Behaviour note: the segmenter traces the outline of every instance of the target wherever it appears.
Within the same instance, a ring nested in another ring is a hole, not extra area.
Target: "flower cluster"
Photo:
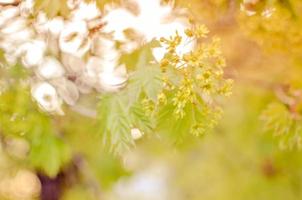
[[[185,18],[171,18],[173,9],[172,5],[168,4],[163,5],[159,0],[151,1],[135,0],[127,2],[121,6],[107,6],[104,13],[99,10],[94,1],[89,2],[76,0],[68,0],[67,5],[69,12],[68,16],[48,18],[47,13],[35,10],[35,0],[25,0],[19,1],[15,0],[7,1],[2,0],[0,4],[0,47],[8,64],[13,65],[19,62],[32,73],[30,80],[33,98],[37,101],[41,108],[50,113],[63,114],[61,107],[63,102],[71,106],[76,104],[81,95],[93,92],[114,91],[124,86],[127,81],[127,69],[119,62],[121,54],[125,52],[132,52],[144,43],[169,35],[177,30],[183,32],[187,26]],[[154,48],[154,54],[158,61],[164,54],[164,48]]]
[[[197,104],[200,98],[207,104],[212,104],[214,96],[219,95],[229,96],[232,83],[232,80],[223,78],[223,69],[225,66],[225,61],[220,50],[220,40],[214,37],[211,42],[207,41],[207,37],[209,30],[203,25],[192,25],[192,28],[184,30],[186,36],[184,39],[177,31],[175,35],[168,38],[160,38],[161,45],[165,48],[166,52],[160,62],[161,70],[163,74],[164,90],[158,97],[158,102],[165,102],[165,95],[166,91],[172,91],[172,102],[175,107],[174,114],[182,119],[185,115],[185,107],[189,104]],[[182,45],[189,45],[195,47],[189,52],[178,51],[178,47]],[[201,45],[197,45],[197,41],[201,41]],[[174,77],[179,77],[176,81]]]
[[[65,19],[59,16],[49,19],[44,12],[34,12],[34,2],[31,0],[24,0],[14,4],[1,4],[0,13],[0,47],[5,53],[5,57],[8,63],[12,65],[19,61],[26,68],[34,72],[31,78],[32,86],[32,95],[39,104],[43,110],[53,113],[63,114],[61,108],[62,100],[69,105],[75,105],[80,95],[94,91],[111,90],[124,86],[127,76],[124,66],[119,66],[119,53],[115,47],[115,43],[105,34],[101,30],[103,23],[100,12],[94,3],[85,3],[81,1],[70,1],[69,6],[71,10],[69,18]]]

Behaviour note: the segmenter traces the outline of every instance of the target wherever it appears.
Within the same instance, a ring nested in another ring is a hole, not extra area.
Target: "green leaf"
[[[131,122],[129,118],[129,114],[128,111],[129,107],[127,102],[128,102],[126,97],[119,94],[104,94],[101,98],[98,109],[98,118],[100,126],[100,129],[99,129],[104,141],[104,143],[110,146],[110,151],[114,153],[121,153],[129,148],[129,145],[134,145],[134,142],[131,136]]]
[[[131,122],[133,126],[133,127],[137,128],[143,132],[145,133],[149,133],[152,131],[153,127],[151,120],[149,115],[148,117],[141,103],[139,102],[135,102],[130,108],[129,112],[130,114]]]
[[[262,119],[264,123],[264,127],[265,127],[267,131],[271,131],[273,132],[275,136],[288,134],[293,123],[293,121],[288,110],[285,105],[284,105],[280,103],[271,103],[262,114],[261,119]]]
[[[161,134],[168,136],[173,142],[178,143],[182,143],[183,139],[191,134],[197,136],[203,135],[206,131],[210,131],[213,127],[217,121],[217,118],[220,117],[220,111],[216,108],[209,108],[199,98],[197,103],[188,103],[184,108],[185,115],[181,118],[177,117],[174,112],[176,107],[174,106],[170,95],[168,98],[168,103],[160,107],[157,114],[156,131]]]
[[[134,95],[135,95],[137,99],[141,93],[145,93],[146,97],[154,101],[154,103],[157,99],[158,94],[161,92],[162,88],[162,82],[160,76],[160,71],[158,66],[156,65],[146,65],[144,69],[140,69],[133,74],[130,80],[130,84],[129,87],[133,88]]]
[[[0,96],[0,130],[3,134],[12,135],[25,135],[29,132],[30,128],[34,125],[39,127],[39,124],[35,124],[35,119],[38,118],[45,117],[44,115],[36,110],[36,107],[32,101],[30,96],[29,89],[23,87],[16,83],[15,86],[9,87]]]
[[[160,68],[158,63],[155,63],[152,53],[151,48],[152,43],[150,44],[145,46],[142,50],[136,65],[136,71],[133,72],[130,77],[129,81],[129,85],[128,87],[131,91],[136,99],[142,94],[140,93],[144,93],[147,97],[155,102],[157,99],[157,95],[161,92],[162,88],[162,84]]]
[[[269,132],[279,139],[279,145],[281,149],[302,149],[302,124],[301,119],[292,117],[293,116],[285,105],[281,103],[275,102],[269,105],[263,112],[261,116],[265,130]]]
[[[177,118],[174,113],[174,109],[175,107],[170,103],[169,103],[161,109],[160,110],[158,114],[157,123],[157,131],[158,133],[168,135],[176,143],[181,141],[184,137],[186,135],[190,133],[191,128],[193,120],[193,112],[194,110],[188,106],[185,107],[186,115],[182,118]]]
[[[116,94],[107,94],[101,97],[98,109],[98,118],[100,125],[100,132],[103,137],[105,144],[110,145],[110,151],[117,153],[121,153],[130,146],[135,144],[131,136],[131,128],[137,128],[145,133],[151,132],[153,125],[149,115],[148,117],[141,103],[141,97],[143,96],[156,102],[157,96],[162,89],[162,82],[160,78],[160,70],[158,64],[154,64],[151,46],[154,43],[150,43],[141,49],[136,64],[135,71],[130,74],[129,82],[126,88]]]
[[[50,177],[55,177],[59,172],[71,159],[71,151],[68,145],[60,138],[50,133],[44,133],[37,136],[32,142],[31,149],[29,157],[31,164],[37,169],[43,172]],[[44,131],[49,131],[48,126]]]

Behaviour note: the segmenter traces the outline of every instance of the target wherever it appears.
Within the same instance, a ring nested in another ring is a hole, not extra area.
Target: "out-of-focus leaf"
[[[15,85],[18,87],[8,87],[7,90],[0,95],[0,130],[2,130],[3,134],[16,135],[24,135],[28,133],[30,129],[34,124],[32,123],[35,118],[39,118],[43,115],[35,110],[35,107],[30,97],[29,90],[19,85]]]
[[[49,116],[39,111],[36,105],[31,99],[29,89],[16,83],[15,87],[11,87],[0,96],[0,131],[4,136],[23,137],[27,139],[30,144],[29,166],[30,165],[51,177],[55,177],[60,170],[71,158],[69,147],[64,141],[56,136],[56,131]]]
[[[33,139],[31,147],[31,151],[29,157],[31,164],[37,169],[43,172],[50,177],[55,177],[64,165],[66,165],[71,159],[71,152],[69,148],[64,141],[60,138],[47,132],[50,129],[46,126],[44,133],[40,134]]]
[[[300,119],[295,119],[288,109],[284,104],[275,102],[276,103],[271,103],[264,111],[262,114],[261,118],[264,123],[264,128],[265,126],[266,131],[271,133],[276,137],[278,137],[279,141],[279,145],[281,149],[302,149],[302,123]]]
[[[284,135],[288,134],[293,123],[293,120],[285,105],[284,105],[280,103],[271,103],[266,109],[263,113],[262,116],[262,120],[264,121],[266,129],[274,132],[274,135]]]
[[[96,125],[96,120],[91,119],[80,115],[73,112],[66,112],[62,126],[64,126],[60,129],[64,134],[64,139],[66,139],[72,148],[73,152],[77,155],[81,155],[87,162],[86,168],[80,171],[82,172],[84,177],[89,179],[93,176],[92,178],[97,180],[103,189],[106,189],[116,182],[120,177],[129,174],[123,167],[123,163],[119,158],[114,155],[107,152],[102,149],[102,141],[99,135],[94,134],[98,132],[98,128]],[[80,121],[82,123],[76,123]]]
[[[110,188],[117,180],[123,176],[125,176],[129,175],[129,172],[128,172],[124,169],[122,164],[120,160],[116,157],[111,154],[105,153],[103,152],[96,155],[94,160],[89,160],[88,162],[91,170],[97,179],[100,183],[100,185],[104,188]]]

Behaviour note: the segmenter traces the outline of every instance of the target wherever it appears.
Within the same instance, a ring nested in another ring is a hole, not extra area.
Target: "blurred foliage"
[[[265,123],[264,125],[266,129],[276,136],[281,137],[280,142],[280,148],[283,149],[289,148],[290,149],[296,149],[294,148],[300,149],[302,148],[301,127],[302,124],[300,120],[295,118],[295,116],[291,113],[289,111],[286,106],[280,103],[271,103],[268,107],[268,108],[264,110],[262,117]]]
[[[52,120],[46,114],[39,111],[36,104],[32,100],[27,86],[16,83],[5,91],[0,97],[0,108],[1,114],[0,119],[0,131],[6,136],[24,137],[31,143],[31,147],[29,155],[30,164],[37,169],[42,171],[52,177],[56,176],[62,167],[64,165],[70,161],[71,156],[69,148],[58,134],[52,123]]]
[[[273,1],[258,1],[254,5],[254,10],[255,14],[251,16],[246,15],[243,11],[239,16],[239,21],[243,31],[245,32],[258,43],[266,49],[270,51],[279,51],[297,54],[302,48],[301,43],[302,45],[301,37],[302,39],[301,30],[302,25],[301,16],[302,2],[295,0],[277,0]],[[258,6],[257,4],[262,4]]]
[[[22,168],[47,175],[56,181],[62,172],[71,173],[74,180],[67,180],[63,185],[62,200],[74,200],[112,199],[121,180],[127,180],[154,165],[165,165],[168,169],[168,184],[169,199],[210,200],[248,199],[255,200],[278,199],[298,200],[302,199],[301,114],[301,94],[297,92],[279,91],[280,86],[288,85],[296,91],[300,91],[302,86],[302,56],[301,14],[302,6],[301,0],[265,0],[261,1],[221,0],[176,0],[178,7],[187,7],[198,22],[208,24],[211,36],[218,35],[221,39],[223,55],[225,55],[228,67],[224,76],[235,80],[234,94],[228,99],[216,99],[224,107],[224,114],[217,108],[208,112],[206,105],[194,110],[192,103],[184,108],[186,115],[182,118],[176,118],[172,101],[176,91],[166,93],[167,104],[157,108],[158,95],[162,90],[162,74],[159,64],[150,63],[150,46],[141,48],[131,55],[124,55],[120,62],[136,67],[130,69],[130,78],[127,88],[118,94],[104,94],[100,96],[97,119],[87,118],[65,107],[65,117],[48,115],[40,110],[32,99],[26,78],[30,73],[18,65],[8,68],[0,52],[0,147],[0,199],[23,199],[18,196],[3,194],[20,190],[23,196],[21,188],[39,187],[37,185],[31,186],[29,181],[26,186],[17,183],[22,183],[16,174]],[[50,18],[57,15],[68,16],[69,12],[64,1],[36,0],[36,9],[43,9]],[[145,133],[144,138],[135,141],[131,135],[130,128],[138,128]],[[199,121],[203,125],[196,134],[191,130],[195,121]],[[195,135],[211,131],[199,140],[188,136],[190,132]],[[101,9],[109,1],[101,0],[96,2]],[[29,149],[18,143],[8,141],[25,141]],[[14,185],[13,189],[3,189],[5,185]],[[125,192],[123,199],[133,199]],[[75,164],[77,171],[69,170]],[[181,141],[182,145],[170,145]],[[219,123],[213,127],[219,117]],[[4,182],[10,179],[14,181]]]

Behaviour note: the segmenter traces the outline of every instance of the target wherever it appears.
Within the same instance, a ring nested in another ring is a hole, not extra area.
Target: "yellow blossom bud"
[[[186,28],[185,33],[188,37],[193,37],[194,35],[193,31],[191,29],[187,29]]]
[[[167,103],[167,99],[166,95],[162,92],[160,94],[159,93],[157,98],[159,103],[162,104],[166,104]]]

